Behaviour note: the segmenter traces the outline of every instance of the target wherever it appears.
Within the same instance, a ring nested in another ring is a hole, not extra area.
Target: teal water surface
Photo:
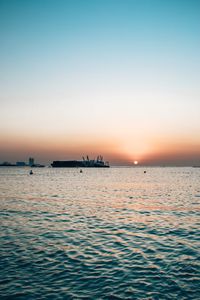
[[[0,168],[0,217],[1,221],[0,242],[0,293],[1,299],[200,299],[200,237],[199,233],[200,223],[200,168],[147,168],[145,174],[143,168],[83,169],[83,174],[77,169],[56,169],[46,168],[33,170],[34,174],[30,176],[28,168],[19,168]]]

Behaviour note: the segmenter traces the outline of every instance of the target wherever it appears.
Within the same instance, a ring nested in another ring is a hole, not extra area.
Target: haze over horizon
[[[140,165],[183,165],[187,166],[200,164],[200,58],[200,1],[194,0],[139,0],[34,0],[0,0],[0,36],[1,40],[0,57],[0,161],[27,161],[29,156],[33,156],[38,162],[49,163],[53,160],[80,159],[88,154],[92,159],[100,154],[113,165],[132,165],[136,159]]]

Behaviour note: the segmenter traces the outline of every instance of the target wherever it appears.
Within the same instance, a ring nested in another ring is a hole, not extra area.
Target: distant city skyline
[[[0,161],[27,161],[30,156],[40,163],[49,164],[54,160],[80,159],[88,154],[91,159],[101,155],[113,165],[134,165],[134,161],[138,161],[138,165],[176,165],[188,166],[200,164],[200,55],[200,1],[193,0],[70,0],[8,0],[0,0],[0,36],[1,40],[0,55]]]

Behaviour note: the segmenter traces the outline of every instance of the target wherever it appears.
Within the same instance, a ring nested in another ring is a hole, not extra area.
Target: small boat
[[[33,175],[33,171],[32,170],[28,173],[31,175]]]

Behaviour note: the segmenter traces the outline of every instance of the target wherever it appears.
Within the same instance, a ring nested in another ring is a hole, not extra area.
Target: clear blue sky
[[[65,0],[23,0],[0,0],[0,101],[1,105],[0,116],[0,160],[21,160],[32,154],[39,160],[47,162],[53,159],[78,158],[85,154],[96,155],[102,153],[115,163],[129,163],[135,159],[148,163],[174,163],[189,164],[198,162],[200,158],[200,80],[200,1],[194,0]]]

